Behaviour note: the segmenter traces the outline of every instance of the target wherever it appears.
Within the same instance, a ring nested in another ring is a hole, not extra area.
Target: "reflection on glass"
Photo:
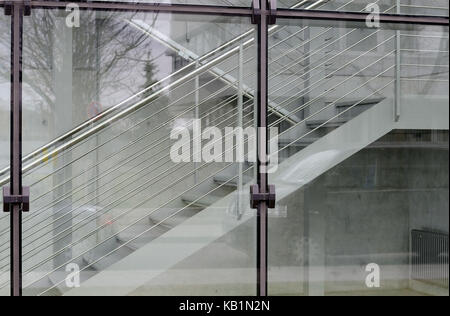
[[[147,3],[156,4],[160,3],[165,4],[179,4],[198,5],[225,6],[230,7],[234,6],[239,7],[248,7],[252,4],[250,0],[137,0],[101,0],[99,1],[118,2],[124,2],[143,3]]]
[[[35,152],[24,165],[24,184],[31,187],[32,212],[23,216],[23,251],[24,295],[145,294],[232,294],[253,295],[255,291],[254,214],[248,207],[248,183],[253,179],[253,164],[244,157],[244,161],[195,161],[193,149],[188,153],[189,159],[180,162],[171,158],[171,150],[177,139],[170,135],[181,130],[191,135],[188,142],[208,143],[208,136],[194,136],[194,122],[200,122],[203,129],[215,127],[224,134],[227,127],[253,127],[256,58],[252,27],[245,18],[206,17],[200,21],[184,15],[81,11],[80,26],[67,25],[65,10],[36,10],[24,21],[24,77],[23,81],[24,153]],[[9,266],[8,245],[3,243],[0,247],[0,263],[3,270]],[[1,291],[8,292],[7,280],[2,280]],[[239,34],[246,34],[240,41],[235,40]],[[6,227],[1,236],[8,236],[9,231]]]
[[[331,27],[287,26],[280,20],[279,24],[270,38],[269,101],[286,108],[297,122],[285,125],[279,136],[282,161],[276,173],[272,174],[269,182],[276,185],[278,194],[278,209],[286,209],[285,217],[274,213],[269,223],[269,294],[274,295],[448,295],[448,233],[449,229],[448,194],[448,82],[449,78],[448,51],[448,28],[414,27],[407,31],[371,30]],[[272,117],[273,125],[280,119]]]
[[[377,12],[389,14],[421,15],[436,16],[449,16],[449,2],[446,0],[435,0],[431,1],[423,0],[309,0],[305,1],[297,0],[280,0],[277,5],[281,8],[286,8],[301,9],[335,11],[360,12]]]
[[[0,19],[0,100],[0,170],[9,166],[10,147],[9,142],[10,134],[9,130],[10,110],[10,54],[10,18],[6,16],[2,15]],[[0,233],[9,228],[9,220],[10,218],[8,213],[0,212]],[[10,273],[9,266],[2,266],[0,269],[0,282],[9,284]],[[10,234],[1,234],[0,239],[0,243],[3,245],[9,245],[10,239]],[[0,205],[3,205],[3,198],[1,193],[0,196]],[[9,256],[9,248],[5,252],[6,256]],[[0,292],[0,295],[8,295],[9,293]],[[0,190],[2,190],[4,184],[0,185]]]

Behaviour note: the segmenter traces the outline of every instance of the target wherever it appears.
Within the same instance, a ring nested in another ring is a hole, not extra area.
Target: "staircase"
[[[83,288],[70,290],[66,295],[95,295],[100,292],[106,295],[127,295],[159,275],[221,237],[229,233],[238,226],[243,225],[254,218],[254,214],[249,208],[248,202],[244,208],[244,216],[239,220],[230,220],[230,215],[222,210],[229,209],[234,203],[236,198],[234,194],[229,195],[219,199],[182,224],[177,226],[105,270],[83,284]],[[335,130],[289,158],[280,165],[276,173],[271,176],[271,183],[276,185],[279,202],[297,191],[302,187],[360,150],[369,146],[391,131],[397,129],[448,129],[449,125],[448,120],[443,115],[440,120],[435,118],[434,113],[445,113],[449,111],[445,100],[436,100],[429,105],[433,110],[433,114],[422,107],[423,100],[418,97],[408,100],[412,111],[405,115],[405,118],[396,123],[392,120],[392,100],[385,100]],[[421,123],[414,122],[409,116],[421,116]],[[123,271],[127,271],[127,279],[122,283],[117,281],[123,277]],[[355,129],[364,129],[365,134],[353,134]],[[246,193],[243,200],[248,201],[250,197]],[[128,271],[139,271],[139,274],[128,273]],[[361,128],[369,124],[370,128]],[[201,240],[201,242],[192,242],[192,240]],[[244,191],[248,192],[248,184]]]
[[[24,217],[24,283],[29,295],[93,295],[97,294],[126,295],[196,252],[254,218],[254,214],[248,207],[248,186],[254,179],[254,163],[198,162],[174,163],[168,154],[174,141],[169,138],[170,130],[176,127],[189,129],[193,118],[201,119],[205,126],[230,127],[254,127],[254,99],[256,67],[253,32],[249,30],[239,38],[223,44],[221,49],[204,55],[195,54],[185,43],[165,37],[138,19],[124,22],[137,30],[155,38],[170,50],[186,59],[187,65],[153,85],[151,94],[140,94],[111,108],[24,158],[24,174],[31,187],[32,211]],[[287,197],[331,168],[367,146],[377,146],[376,141],[394,129],[448,129],[448,98],[417,95],[404,97],[400,121],[393,120],[395,92],[395,33],[375,30],[361,36],[355,29],[320,27],[277,26],[270,29],[269,88],[269,124],[279,129],[278,152],[280,164],[269,181],[277,186],[278,201]],[[70,289],[65,284],[67,263],[76,263],[81,270],[81,288]],[[294,7],[326,9],[330,5],[328,1],[300,1]],[[3,244],[0,248],[0,265],[5,269],[9,263],[8,246]],[[7,184],[9,168],[0,171],[0,186]],[[51,177],[69,169],[71,175],[50,183]],[[124,130],[113,130],[124,118],[133,123]],[[419,69],[434,79],[448,79],[448,73],[436,74]],[[46,168],[57,157],[63,160],[62,166],[56,169]],[[1,276],[0,291],[9,291],[7,277]],[[417,70],[403,73],[406,81],[417,77]],[[333,9],[342,10],[354,2],[350,0]],[[420,60],[426,65],[437,62],[431,57]],[[4,228],[0,235],[9,235],[9,228]],[[90,153],[97,153],[99,158],[93,159]],[[97,137],[102,139],[101,143],[92,142]],[[441,62],[446,58],[438,55]]]

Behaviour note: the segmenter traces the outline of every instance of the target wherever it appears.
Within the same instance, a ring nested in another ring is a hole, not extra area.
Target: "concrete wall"
[[[282,270],[291,275],[294,282],[280,283],[274,282],[271,286],[274,292],[280,294],[329,294],[355,291],[363,293],[369,290],[365,285],[366,265],[373,262],[381,266],[381,291],[392,289],[405,289],[409,287],[409,247],[410,233],[412,229],[423,229],[448,233],[448,139],[445,148],[416,148],[371,148],[365,149],[343,163],[329,171],[296,194],[279,203],[287,206],[288,216],[284,219],[273,219],[270,224],[271,238],[271,246],[270,259],[274,275]]]

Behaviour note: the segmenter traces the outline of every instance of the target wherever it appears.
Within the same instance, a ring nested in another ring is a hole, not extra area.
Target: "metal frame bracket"
[[[268,24],[271,25],[276,24],[277,12],[277,0],[268,0],[268,11],[269,9]]]
[[[266,14],[268,18],[268,24],[271,25],[276,23],[277,11],[277,0],[261,0],[263,1],[267,1],[267,10]],[[261,9],[260,0],[252,0],[252,10],[251,23],[254,24],[259,24],[261,20],[263,13]]]
[[[251,23],[254,24],[258,24],[260,23],[261,15],[260,0],[252,0],[252,7],[251,5],[252,10]]]
[[[12,14],[12,1],[5,1],[4,4],[4,14],[7,16],[11,16]]]
[[[31,14],[31,1],[33,0],[25,0],[23,1],[24,9],[24,16],[30,16]]]
[[[30,206],[30,192],[29,187],[23,187],[22,190],[22,195],[11,195],[10,192],[10,187],[3,187],[3,211],[6,212],[10,212],[11,206],[17,204],[21,205],[21,208],[23,212],[29,212]]]
[[[254,185],[250,185],[250,202],[251,208],[255,209],[257,208],[259,203],[263,201],[267,201],[268,208],[275,208],[276,199],[275,186],[276,185],[269,185],[268,188],[269,193],[260,193],[259,186],[256,184],[252,184]]]
[[[21,2],[24,8],[24,16],[30,16],[31,14],[31,0],[22,0]],[[7,16],[11,16],[12,14],[13,1],[9,0],[10,1],[5,1],[4,6],[4,14]],[[20,1],[15,1],[18,2]]]

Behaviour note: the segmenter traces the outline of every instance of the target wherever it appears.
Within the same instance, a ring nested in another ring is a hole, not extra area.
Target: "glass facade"
[[[0,295],[103,295],[304,295],[448,295],[448,96],[449,68],[448,1],[437,2],[395,0],[377,1],[277,1],[279,17],[273,22],[269,2],[253,1],[264,10],[255,12],[250,1],[102,1],[86,2],[42,1],[33,4],[0,2],[7,15],[0,17],[1,42],[0,115],[0,187],[19,182],[30,189],[30,211],[13,218],[27,202],[11,202],[0,216]],[[21,160],[9,153],[20,130]],[[21,224],[20,238],[10,233]],[[21,127],[13,118],[21,110]],[[26,193],[13,189],[9,194],[20,196]],[[274,206],[270,186],[277,192]]]

